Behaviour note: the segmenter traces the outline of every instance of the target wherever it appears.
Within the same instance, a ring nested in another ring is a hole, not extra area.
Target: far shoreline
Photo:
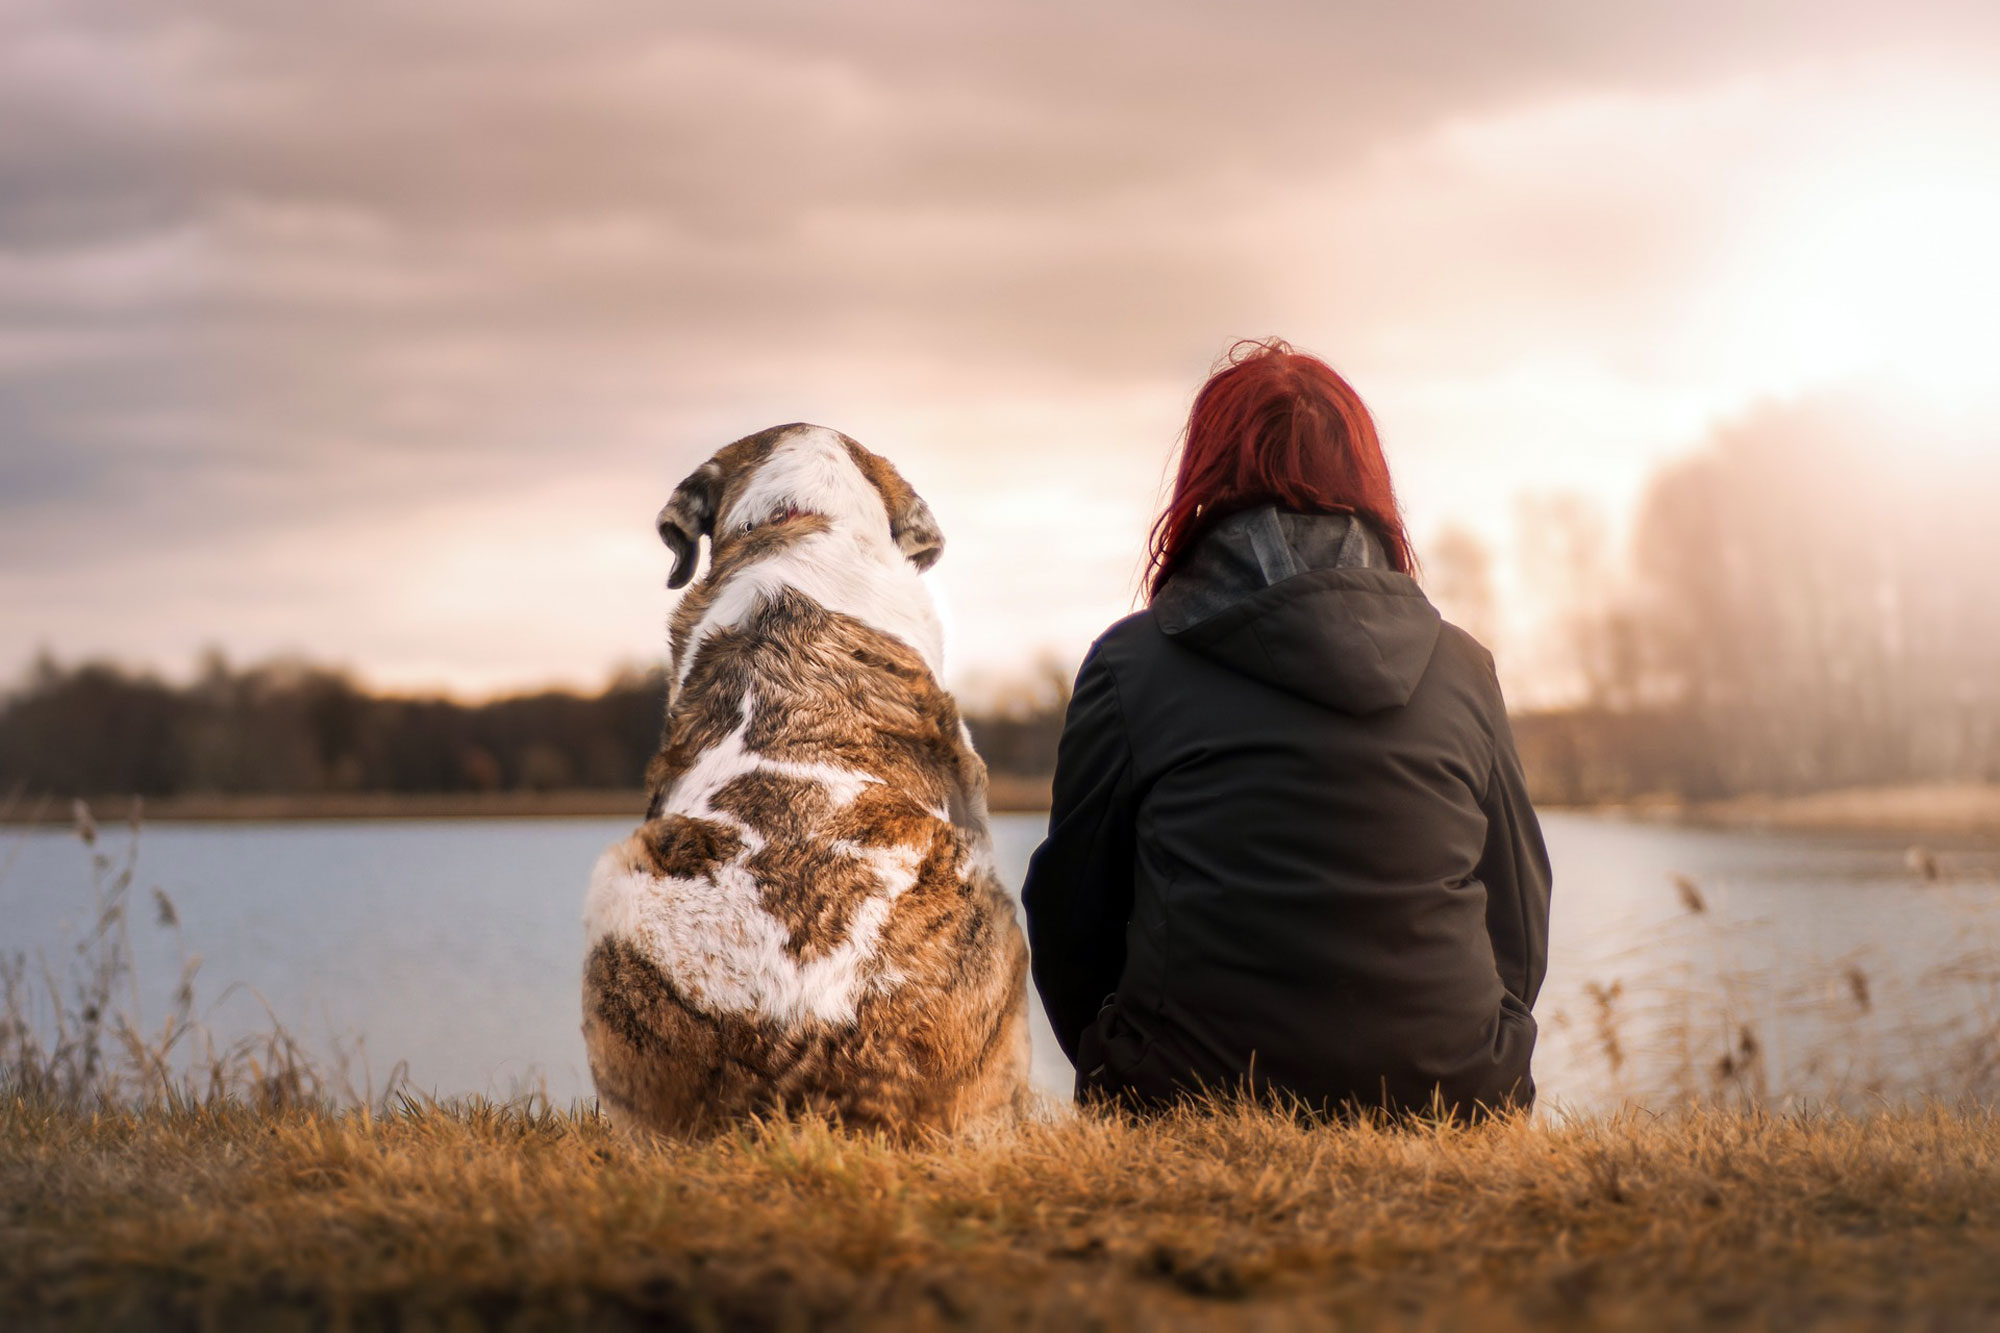
[[[1912,838],[1961,838],[2000,843],[2000,783],[1988,784],[1935,784],[1845,789],[1791,796],[1749,795],[1707,802],[1683,802],[1668,798],[1588,804],[1539,803],[1541,811],[1611,816],[1672,825],[1781,832],[1863,834]],[[567,790],[434,793],[365,792],[194,794],[160,798],[100,797],[86,801],[94,819],[106,826],[129,822],[136,811],[145,823],[620,818],[638,821],[644,814],[646,794],[638,789],[571,789]],[[995,814],[1046,815],[1050,798],[1049,780],[997,774],[990,783],[989,808]],[[74,820],[69,799],[23,797],[0,803],[0,826],[65,825]]]
[[[163,797],[98,796],[85,799],[93,819],[105,826],[131,822],[136,812],[143,823],[345,821],[473,819],[644,818],[647,796],[642,789],[568,789],[547,791],[427,792],[198,793]],[[1000,776],[991,779],[988,808],[996,814],[1046,814],[1050,801],[1048,780]],[[74,802],[68,798],[22,796],[10,802],[0,801],[0,826],[65,825],[73,822]]]
[[[1702,827],[1806,833],[1870,834],[1916,838],[1961,838],[2000,843],[2000,783],[1932,783],[1849,788],[1794,795],[1751,794],[1711,801],[1684,802],[1667,799],[1573,807],[1581,812],[1624,815],[1631,818]]]

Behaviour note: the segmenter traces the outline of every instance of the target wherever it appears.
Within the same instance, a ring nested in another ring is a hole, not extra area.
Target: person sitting
[[[1057,1038],[1077,1069],[1077,1095],[1154,1109],[1199,1092],[1240,1090],[1325,1111],[1359,1108],[1469,1115],[1533,1104],[1534,1003],[1546,969],[1551,873],[1489,653],[1470,635],[1444,621],[1422,592],[1373,420],[1352,387],[1325,363],[1276,341],[1239,345],[1194,398],[1173,496],[1152,532],[1148,606],[1106,630],[1081,664],[1060,741],[1048,835],[1032,858],[1023,893],[1036,983]]]

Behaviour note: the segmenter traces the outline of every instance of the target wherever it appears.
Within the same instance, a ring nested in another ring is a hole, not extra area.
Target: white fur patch
[[[852,802],[876,776],[831,765],[776,761],[747,750],[743,742],[755,708],[755,698],[745,696],[740,726],[701,756],[674,786],[662,813],[716,821],[737,831],[744,849],[707,878],[653,877],[632,838],[605,851],[593,872],[584,918],[589,946],[613,935],[633,943],[669,976],[689,1000],[715,1013],[749,1013],[784,1025],[810,1017],[833,1023],[852,1023],[864,992],[892,990],[903,978],[894,969],[874,967],[881,931],[895,900],[913,885],[924,854],[916,847],[867,848],[844,842],[827,843],[828,855],[853,857],[872,869],[879,888],[855,910],[843,942],[805,963],[790,953],[788,929],[764,908],[761,886],[746,864],[766,843],[762,836],[742,820],[713,806],[712,799],[728,781],[748,772],[768,772],[815,782],[839,808]]]

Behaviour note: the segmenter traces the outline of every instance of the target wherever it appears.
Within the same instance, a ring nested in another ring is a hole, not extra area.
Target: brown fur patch
[[[788,950],[798,960],[805,963],[837,947],[846,937],[854,912],[876,887],[873,872],[851,855],[830,850],[825,846],[832,802],[820,784],[769,771],[755,771],[731,779],[712,800],[716,808],[739,817],[765,839],[765,846],[750,856],[745,865],[762,887],[764,908],[789,929]]]
[[[651,818],[639,828],[638,836],[647,854],[647,864],[655,876],[685,879],[709,878],[720,867],[736,857],[743,850],[743,839],[738,831],[718,822],[677,814],[661,818]]]

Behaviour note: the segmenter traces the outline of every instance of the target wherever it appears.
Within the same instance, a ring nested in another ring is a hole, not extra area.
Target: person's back
[[[1316,1104],[1467,1110],[1531,1102],[1532,1004],[1544,971],[1549,869],[1523,786],[1490,657],[1468,635],[1444,623],[1368,522],[1344,513],[1302,513],[1265,503],[1206,522],[1156,585],[1150,608],[1108,629],[1083,665],[1064,730],[1048,840],[1035,856],[1024,892],[1037,982],[1056,1033],[1078,1066],[1079,1084],[1143,1105],[1248,1083]]]

